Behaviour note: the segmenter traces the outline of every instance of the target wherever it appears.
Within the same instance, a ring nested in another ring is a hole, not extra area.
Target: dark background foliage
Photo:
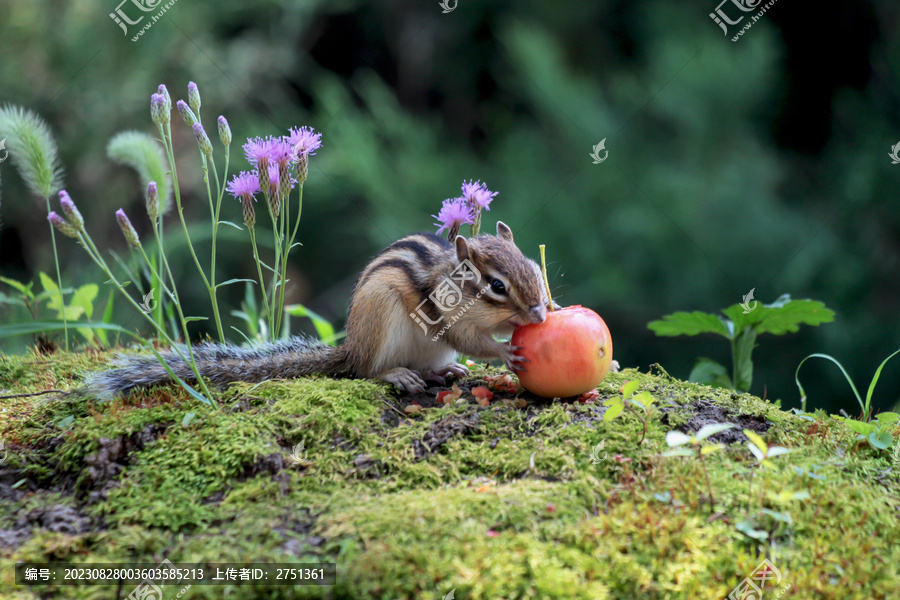
[[[200,85],[207,125],[218,114],[227,115],[237,139],[285,132],[289,126],[309,124],[324,134],[324,148],[314,158],[306,190],[299,248],[292,258],[290,297],[341,323],[356,273],[379,248],[410,231],[429,229],[442,199],[455,195],[462,179],[481,179],[500,193],[485,221],[507,221],[526,253],[536,257],[538,243],[548,244],[552,282],[561,303],[586,305],[603,314],[613,333],[616,358],[626,367],[661,363],[671,374],[686,377],[699,354],[730,364],[724,339],[653,337],[645,323],[675,310],[715,310],[738,302],[753,287],[757,299],[769,303],[782,293],[822,300],[838,313],[835,323],[780,338],[760,337],[753,392],[797,405],[794,369],[806,354],[825,351],[841,359],[861,387],[900,340],[900,214],[897,197],[900,165],[892,165],[887,152],[900,138],[900,7],[888,2],[824,0],[813,5],[780,0],[735,44],[709,18],[716,1],[460,1],[456,10],[443,15],[437,1],[178,2],[135,43],[109,19],[116,0],[39,1],[0,4],[0,100],[37,110],[53,128],[67,172],[65,186],[83,211],[94,237],[122,255],[126,251],[112,214],[118,208],[142,215],[142,193],[134,173],[107,160],[104,146],[117,131],[134,128],[152,133],[148,98],[160,82],[183,99],[189,79]],[[43,204],[29,195],[8,161],[0,165],[3,184],[0,273],[27,281],[53,268]],[[823,362],[804,366],[811,406],[855,409],[850,391],[835,368]],[[189,213],[202,217],[206,206],[193,139],[179,121],[180,173]],[[219,261],[224,277],[252,277],[254,269],[244,235],[230,230]],[[65,283],[101,282],[101,275],[71,240],[62,240]],[[186,260],[177,260],[191,315],[208,313],[206,298]],[[888,366],[875,397],[881,408],[894,406],[900,394],[900,364]],[[595,166],[587,153],[604,137],[610,158]],[[130,328],[139,320],[121,305],[115,321]],[[31,339],[4,340],[0,348],[20,352]],[[226,301],[235,308],[242,294],[235,285]],[[225,217],[239,222],[239,205],[233,201]],[[237,151],[231,164],[247,168]],[[5,310],[3,320],[25,317]],[[132,218],[143,232],[147,220]]]

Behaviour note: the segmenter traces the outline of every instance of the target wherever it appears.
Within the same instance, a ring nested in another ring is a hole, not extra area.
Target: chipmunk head
[[[530,323],[542,323],[546,318],[548,301],[539,266],[533,261],[524,256],[514,242],[512,231],[505,223],[497,222],[497,236],[482,235],[469,239],[459,236],[454,240],[457,257],[460,263],[467,261],[477,270],[475,279],[467,288],[475,296],[475,302],[469,310],[471,314],[466,315],[479,321],[485,329],[502,334],[511,332],[515,327]]]

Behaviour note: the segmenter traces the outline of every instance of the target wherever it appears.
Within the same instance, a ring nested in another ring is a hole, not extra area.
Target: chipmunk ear
[[[463,236],[457,236],[455,239],[455,247],[458,261],[461,263],[465,260],[469,259],[470,256],[467,241]]]
[[[506,224],[501,221],[497,221],[497,236],[510,242],[514,242],[513,238],[513,234],[510,228]]]

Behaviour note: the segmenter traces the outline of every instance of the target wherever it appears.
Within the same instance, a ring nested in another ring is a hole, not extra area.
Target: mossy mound
[[[73,393],[0,399],[0,434],[7,455],[0,468],[0,598],[127,598],[130,587],[15,586],[12,566],[16,561],[96,563],[336,562],[335,586],[192,586],[180,598],[441,598],[454,590],[454,599],[724,598],[767,558],[780,572],[778,592],[794,598],[886,598],[896,594],[900,577],[900,478],[888,452],[875,451],[839,422],[809,422],[762,400],[629,369],[606,378],[596,402],[547,401],[523,395],[524,403],[495,398],[487,408],[470,401],[405,413],[410,400],[375,382],[313,378],[233,386],[221,394],[219,409],[209,409],[174,387],[162,387],[103,404]],[[78,389],[80,373],[100,365],[110,355],[95,353],[0,357],[0,395]],[[693,431],[708,421],[739,425],[719,438],[726,448],[698,460],[662,457],[668,430]],[[660,410],[650,418],[645,441],[639,444],[644,424],[633,410],[605,422],[603,401],[616,395],[625,380],[635,380],[656,398]],[[794,450],[759,470],[739,431],[745,427],[758,432],[770,443]],[[476,369],[466,383],[475,384],[490,370]],[[174,598],[181,586],[167,586],[164,598]]]

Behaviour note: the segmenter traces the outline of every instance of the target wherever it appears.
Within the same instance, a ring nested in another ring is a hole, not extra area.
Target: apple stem
[[[550,312],[555,310],[550,288],[546,265],[545,250],[545,244],[539,245],[541,260],[541,265],[544,283],[548,298],[549,308]]]

